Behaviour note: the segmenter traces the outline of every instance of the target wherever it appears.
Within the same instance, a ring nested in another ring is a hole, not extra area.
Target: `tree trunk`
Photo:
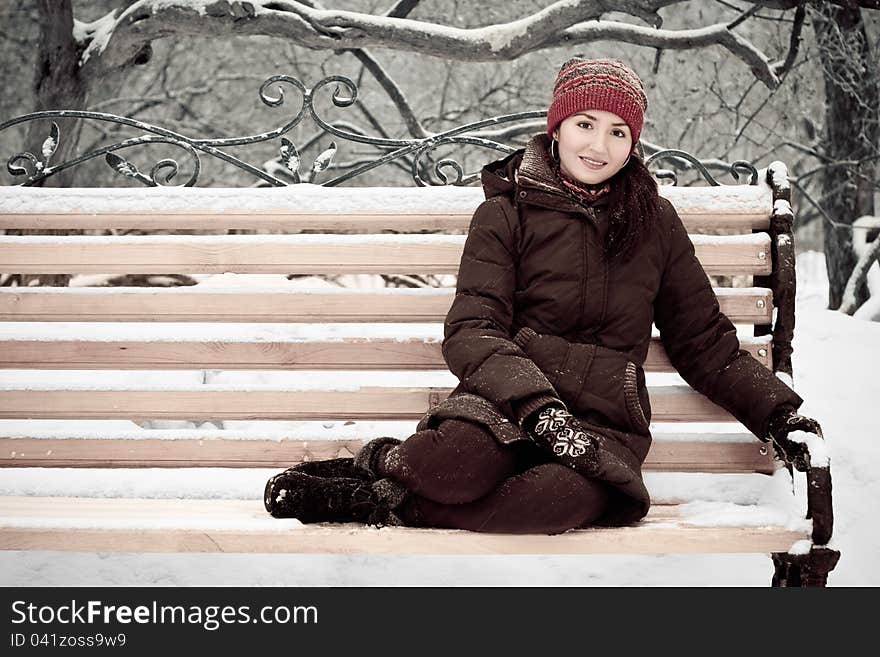
[[[823,150],[829,161],[864,161],[857,165],[828,167],[824,173],[821,206],[835,222],[851,226],[856,217],[874,214],[872,181],[876,180],[876,160],[867,158],[876,157],[878,145],[878,123],[880,119],[880,96],[871,50],[860,8],[832,6],[828,1],[811,1],[814,28],[817,39],[825,87],[825,132]],[[829,283],[829,309],[839,309],[847,282],[856,264],[856,257],[852,244],[852,231],[844,227],[836,227],[826,222],[824,226],[825,257]],[[856,303],[860,306],[868,297],[867,286],[863,283],[856,292]]]
[[[73,37],[73,14],[71,0],[36,0],[40,21],[40,41],[33,80],[36,102],[35,111],[56,109],[81,110],[86,108],[88,90],[85,81],[82,77],[79,62],[80,52]],[[61,139],[52,161],[57,162],[65,160],[75,149],[80,130],[80,120],[70,120],[70,132],[62,132]],[[48,122],[30,122],[25,147],[39,157],[42,143],[49,134]],[[76,171],[76,167],[50,177],[44,182],[44,186],[61,187],[73,186],[73,179]]]
[[[36,102],[35,111],[55,109],[81,110],[86,108],[88,93],[87,85],[82,77],[79,62],[80,52],[73,37],[73,14],[71,0],[36,0],[40,23],[40,39],[33,80]],[[81,120],[68,120],[61,124],[61,137],[49,164],[67,160],[75,152],[81,129]],[[24,149],[42,159],[42,145],[49,133],[50,122],[46,121],[32,121],[28,125]],[[17,277],[19,285],[68,286],[71,274],[22,274]],[[73,167],[49,177],[37,184],[48,187],[73,187],[77,169]],[[21,233],[46,235],[67,234],[82,234],[81,230],[46,230],[8,231]]]

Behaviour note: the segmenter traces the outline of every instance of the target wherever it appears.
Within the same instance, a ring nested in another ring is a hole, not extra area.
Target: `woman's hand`
[[[777,456],[789,467],[793,466],[800,471],[805,471],[809,464],[807,458],[808,452],[806,443],[790,440],[787,436],[794,431],[803,431],[823,438],[822,429],[817,420],[798,414],[793,407],[783,406],[772,415],[768,423],[768,435],[766,439],[773,443]]]
[[[557,405],[549,405],[531,414],[524,423],[524,427],[533,440],[553,454],[557,461],[573,469],[584,477],[594,477],[598,471],[597,436],[583,427],[564,407]]]

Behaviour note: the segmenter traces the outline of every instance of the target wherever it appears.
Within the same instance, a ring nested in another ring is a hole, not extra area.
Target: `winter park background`
[[[642,140],[646,155],[668,148],[694,153],[717,174],[739,158],[760,168],[777,159],[787,163],[793,188],[798,282],[794,347],[794,388],[806,401],[800,412],[821,421],[830,452],[836,519],[833,546],[843,553],[828,586],[880,586],[880,530],[873,511],[880,494],[880,449],[876,437],[877,370],[880,363],[880,267],[875,260],[856,295],[843,293],[850,274],[880,225],[880,12],[872,2],[777,2],[771,9],[752,2],[679,0],[627,2],[627,12],[609,12],[593,0],[509,0],[503,3],[462,0],[384,3],[377,0],[325,1],[325,14],[306,3],[290,2],[308,21],[294,22],[268,0],[234,3],[193,0],[7,0],[0,1],[0,120],[47,108],[81,109],[130,117],[201,139],[248,135],[277,128],[298,108],[297,100],[273,109],[259,102],[257,88],[272,75],[286,73],[310,85],[336,73],[357,80],[360,100],[346,113],[331,116],[376,137],[415,139],[490,117],[546,107],[555,72],[570,55],[623,58],[644,76],[649,103]],[[231,554],[108,554],[0,551],[0,586],[154,585],[331,586],[411,585],[634,586],[768,586],[773,569],[768,555],[546,556],[403,556]],[[2,468],[0,495],[171,497],[221,496],[260,500],[265,480],[278,469],[116,469]],[[730,499],[744,505],[770,497],[795,510],[805,509],[802,475],[794,492],[784,470],[776,475],[646,475],[649,489],[673,496],[679,487],[698,491],[696,508],[709,523],[731,511]],[[231,422],[222,427],[258,437],[267,429],[294,438],[409,436],[416,422]],[[294,372],[136,372],[138,385],[301,385]],[[227,275],[192,277],[197,286],[370,287],[382,284],[376,277],[299,278]],[[137,134],[112,123],[74,125],[65,118],[53,163]],[[182,430],[212,432],[211,423],[102,421],[75,423],[80,434],[172,437]],[[46,180],[46,187],[94,188],[136,186],[118,175],[99,157]],[[44,121],[0,131],[0,159],[27,150],[38,154],[49,129]],[[258,186],[253,177],[214,159],[204,158],[198,186],[220,190]],[[227,149],[249,163],[293,183],[273,140]],[[93,372],[0,371],[0,385],[50,385],[60,377],[87,389]],[[330,140],[311,124],[286,134],[300,148],[304,168],[326,154]],[[25,275],[14,280],[2,273],[0,286],[66,285],[82,288],[106,284],[106,278]],[[353,181],[352,186],[413,186],[408,163],[382,167]],[[71,421],[0,421],[0,433],[52,436],[72,427]],[[129,324],[105,329],[114,332],[208,336],[215,326]],[[179,159],[184,170],[172,184],[187,178],[186,161],[179,151],[154,145],[149,153],[119,151],[146,171],[163,156]],[[337,157],[315,184],[346,169],[341,162],[378,155],[340,143]],[[544,123],[538,119],[491,135],[517,147]],[[0,335],[39,337],[45,326],[11,321],[0,325]],[[454,154],[470,173],[498,153],[475,149]],[[446,371],[421,374],[418,382],[453,387],[457,380]],[[268,339],[284,327],[249,327],[249,334]],[[442,326],[424,326],[424,336],[440,340]],[[2,166],[0,185],[21,184]],[[352,373],[345,385],[361,384],[370,373]],[[317,107],[322,116],[330,108],[327,88]],[[406,385],[405,375],[390,373],[384,381]],[[706,424],[705,430],[722,433],[734,427]],[[133,374],[120,372],[114,382],[124,386]],[[859,307],[853,314],[838,310],[846,301]]]

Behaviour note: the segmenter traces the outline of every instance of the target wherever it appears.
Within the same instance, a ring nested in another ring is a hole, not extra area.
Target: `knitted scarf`
[[[564,189],[581,202],[587,205],[592,205],[600,198],[609,193],[611,188],[608,181],[596,184],[590,184],[574,179],[563,172],[560,167],[559,162],[550,158],[553,165],[553,170],[557,178],[562,184]]]

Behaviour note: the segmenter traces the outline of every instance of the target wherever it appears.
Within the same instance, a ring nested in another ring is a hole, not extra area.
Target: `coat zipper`
[[[586,291],[590,274],[589,269],[587,229],[583,222],[580,222],[582,230],[582,242],[584,266],[584,276],[581,285],[581,319],[587,316],[585,305],[586,303]],[[598,223],[595,210],[592,206],[587,206],[582,204],[594,226]],[[598,328],[601,324],[604,318],[604,302],[603,307],[600,313],[600,317],[598,321],[590,330],[594,339],[598,332]],[[578,328],[579,332],[584,332],[587,328],[581,321]]]
[[[580,315],[577,324],[577,331],[580,332],[584,329],[583,320],[586,315],[586,291],[589,272],[589,264],[587,256],[588,252],[587,237],[587,229],[583,222],[578,222],[580,226],[582,237],[582,252],[583,274],[580,283],[580,298],[579,311]]]

